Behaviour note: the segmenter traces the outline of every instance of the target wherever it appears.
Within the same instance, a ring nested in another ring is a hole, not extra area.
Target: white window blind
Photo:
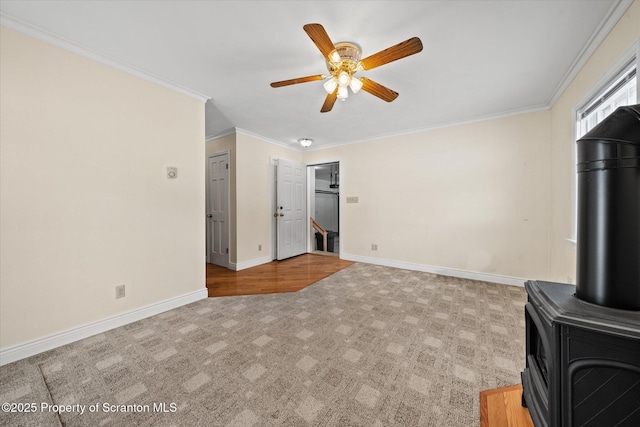
[[[600,92],[582,108],[578,112],[578,128],[577,133],[578,139],[581,137],[603,120],[617,108],[621,106],[632,105],[637,103],[637,73],[635,59],[633,63],[628,65],[611,84],[607,86]]]

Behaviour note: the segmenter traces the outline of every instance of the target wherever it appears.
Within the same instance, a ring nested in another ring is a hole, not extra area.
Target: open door
[[[277,159],[274,163],[276,171],[276,211],[274,215],[276,219],[277,236],[276,245],[277,259],[280,260],[306,253],[307,243],[306,181],[306,165],[285,160]]]

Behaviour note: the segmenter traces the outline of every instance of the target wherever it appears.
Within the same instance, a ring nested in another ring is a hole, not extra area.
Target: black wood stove
[[[536,427],[575,426],[595,427],[640,426],[640,105],[619,108],[578,142],[578,220],[576,285],[539,281],[526,281],[528,301],[525,307],[526,333],[526,368],[522,373],[523,405],[527,406]]]

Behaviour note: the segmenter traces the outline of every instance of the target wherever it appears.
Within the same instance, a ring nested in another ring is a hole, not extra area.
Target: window
[[[637,103],[637,85],[635,57],[633,61],[618,75],[617,79],[603,90],[587,104],[582,108],[577,111],[577,139],[579,139],[620,106],[632,105]]]
[[[631,58],[627,57],[626,64],[613,70],[604,81],[595,88],[576,111],[576,124],[574,141],[578,140],[619,107],[638,103],[637,68],[637,56],[635,55]],[[577,174],[576,170],[577,158],[576,144],[574,143],[574,151],[573,160],[574,172],[573,176],[572,233],[570,241],[575,242],[577,235]]]

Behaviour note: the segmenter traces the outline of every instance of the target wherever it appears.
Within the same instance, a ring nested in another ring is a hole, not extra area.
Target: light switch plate
[[[346,203],[358,203],[358,197],[347,197],[346,199]]]

